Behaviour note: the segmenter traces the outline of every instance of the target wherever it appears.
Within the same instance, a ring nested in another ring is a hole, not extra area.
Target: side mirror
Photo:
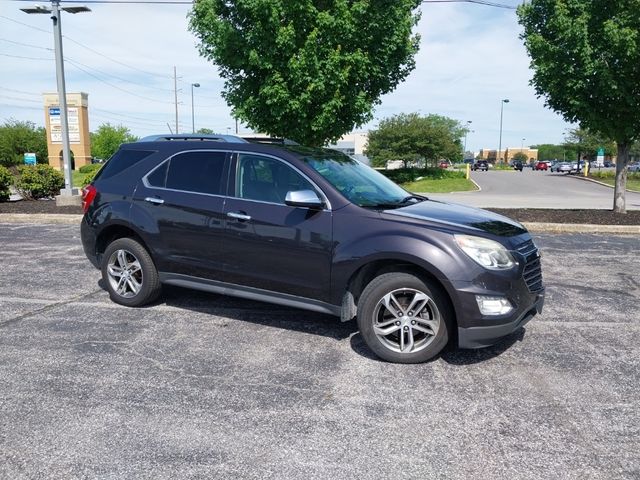
[[[288,191],[285,198],[285,204],[290,206],[317,209],[323,209],[324,203],[313,190],[300,190],[298,191]]]

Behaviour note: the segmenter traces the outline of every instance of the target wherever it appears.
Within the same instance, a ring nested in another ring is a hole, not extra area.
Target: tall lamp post
[[[199,89],[200,85],[199,83],[192,83],[191,86],[191,99],[192,127],[192,133],[195,133],[194,108],[194,87]]]
[[[503,121],[503,113],[504,105],[505,103],[509,103],[509,99],[502,99],[501,102],[500,126],[499,145],[497,156],[498,158],[501,154],[502,139]],[[503,163],[503,159],[504,158],[500,157],[500,163]]]
[[[65,181],[65,188],[60,192],[62,196],[71,196],[78,191],[73,189],[68,122],[63,50],[62,44],[61,21],[60,10],[74,14],[82,12],[88,12],[92,11],[86,6],[60,7],[60,0],[52,0],[50,9],[46,7],[38,5],[34,7],[19,9],[28,14],[51,14],[51,18],[53,22],[57,88],[60,107],[60,114],[62,134],[63,156],[63,166]]]
[[[465,159],[467,142],[467,136],[469,132],[469,128],[472,122],[473,121],[467,121],[467,127],[465,130],[465,137],[463,153],[463,162]]]

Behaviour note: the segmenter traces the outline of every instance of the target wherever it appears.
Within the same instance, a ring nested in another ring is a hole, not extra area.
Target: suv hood
[[[396,209],[384,210],[385,214],[414,218],[447,225],[477,230],[499,236],[510,237],[528,232],[520,223],[498,214],[489,211],[462,205],[430,200],[426,200],[419,203]]]

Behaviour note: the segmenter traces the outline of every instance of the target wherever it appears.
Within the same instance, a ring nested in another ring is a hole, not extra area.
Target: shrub
[[[94,163],[96,164],[89,164],[81,166],[78,170],[79,172],[84,174],[93,173],[97,172],[102,166],[102,164],[98,163]]]
[[[16,183],[16,187],[19,193],[26,199],[35,199],[52,197],[58,194],[65,184],[63,174],[47,164],[38,164],[33,166],[26,165],[18,167],[18,177]]]
[[[13,177],[10,172],[6,167],[0,165],[0,202],[8,201],[10,194],[9,186],[13,183]]]
[[[99,170],[102,168],[103,164],[91,164],[80,167],[79,172],[84,174],[81,181],[81,186],[85,186],[89,184],[93,179]]]
[[[407,183],[415,181],[419,178],[436,179],[455,178],[464,178],[466,174],[462,171],[460,171],[438,168],[401,168],[403,169],[383,170],[377,170],[381,173],[396,183],[401,184]]]

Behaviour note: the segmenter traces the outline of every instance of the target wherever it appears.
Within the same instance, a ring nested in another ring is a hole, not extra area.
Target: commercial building
[[[481,149],[478,154],[478,158],[481,159],[486,160],[492,163],[499,163],[501,159],[505,164],[511,161],[517,153],[524,153],[527,157],[529,164],[538,160],[538,149],[531,149],[527,147],[509,147],[499,152],[495,149]]]

